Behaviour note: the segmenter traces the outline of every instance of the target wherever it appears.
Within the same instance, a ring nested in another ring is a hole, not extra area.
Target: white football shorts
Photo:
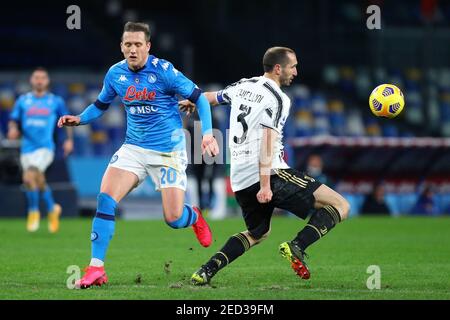
[[[54,157],[54,152],[50,149],[44,148],[40,148],[28,153],[22,153],[20,157],[21,166],[23,171],[25,171],[33,167],[38,169],[43,174],[53,161]]]
[[[155,185],[155,189],[158,191],[164,188],[174,187],[179,189],[186,190],[187,179],[185,171],[188,163],[186,152],[184,150],[169,152],[160,152],[129,144],[125,144],[112,156],[109,166],[125,170],[133,173],[137,176],[139,180],[138,184],[142,183],[148,175],[151,177]]]

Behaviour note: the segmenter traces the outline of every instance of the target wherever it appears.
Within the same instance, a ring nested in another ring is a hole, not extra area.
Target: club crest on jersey
[[[135,78],[135,83],[138,84],[139,82],[139,78]]]
[[[148,82],[151,83],[155,83],[157,80],[157,78],[155,74],[154,73],[150,73],[148,77]]]
[[[144,89],[140,91],[136,89],[136,86],[132,85],[127,88],[126,93],[123,99],[130,102],[132,101],[139,100],[154,100],[156,95],[156,91],[148,91],[146,87]]]

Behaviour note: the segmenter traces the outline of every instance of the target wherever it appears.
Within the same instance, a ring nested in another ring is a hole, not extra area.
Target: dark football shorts
[[[235,192],[236,200],[242,209],[244,218],[248,231],[254,239],[260,239],[263,235],[269,231],[271,219],[274,208],[280,208],[288,211],[305,220],[314,206],[315,201],[313,192],[323,184],[303,173],[294,169],[277,169],[275,174],[271,176],[271,189],[273,194],[272,199],[269,203],[263,204],[258,202],[256,196],[260,189],[260,183],[258,182],[245,189]]]

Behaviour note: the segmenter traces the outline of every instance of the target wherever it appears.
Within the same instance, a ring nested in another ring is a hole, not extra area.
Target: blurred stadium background
[[[266,48],[276,45],[290,46],[298,53],[299,75],[287,92],[292,100],[291,116],[286,126],[286,158],[291,166],[301,170],[307,170],[310,154],[319,155],[323,163],[322,176],[352,203],[351,216],[364,214],[363,203],[377,185],[383,185],[385,202],[391,215],[419,214],[432,216],[450,214],[450,2],[440,0],[318,1],[236,1],[232,0],[173,2],[105,0],[99,1],[12,3],[1,13],[0,32],[3,45],[0,54],[0,216],[25,216],[25,197],[22,193],[17,145],[5,139],[9,114],[17,96],[29,90],[28,78],[33,67],[43,66],[49,69],[52,82],[51,91],[62,96],[73,114],[78,114],[97,97],[108,67],[122,59],[119,44],[123,23],[130,20],[148,22],[152,30],[152,54],[170,61],[205,90],[223,87],[241,78],[262,74],[261,60]],[[91,125],[75,128],[75,153],[65,160],[59,147],[55,161],[47,173],[57,201],[63,204],[66,216],[90,215],[94,213],[100,181],[109,159],[122,143],[126,124],[120,101],[116,100],[105,116]],[[229,187],[226,164],[197,170],[191,167],[191,182],[187,193],[191,201],[210,209],[210,218],[221,218],[240,214]],[[368,97],[373,88],[382,83],[391,83],[400,87],[406,96],[406,106],[401,116],[393,120],[378,119],[371,114],[368,105]],[[122,217],[128,219],[161,218],[159,195],[148,180],[130,195],[120,206]],[[67,30],[66,25],[66,7],[77,3],[81,9],[81,30]],[[366,9],[371,3],[381,7],[381,30],[368,30]],[[228,125],[228,108],[213,109],[217,127],[224,132]],[[204,182],[200,197],[195,184],[195,172],[213,180],[211,184]],[[206,194],[211,185],[214,192],[210,200]],[[58,131],[56,137],[61,143],[63,132]]]

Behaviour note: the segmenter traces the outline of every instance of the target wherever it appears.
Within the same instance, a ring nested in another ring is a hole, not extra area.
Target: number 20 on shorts
[[[163,185],[168,184],[172,184],[176,182],[177,178],[177,173],[175,169],[171,168],[162,168],[160,169],[161,175],[161,184]]]

